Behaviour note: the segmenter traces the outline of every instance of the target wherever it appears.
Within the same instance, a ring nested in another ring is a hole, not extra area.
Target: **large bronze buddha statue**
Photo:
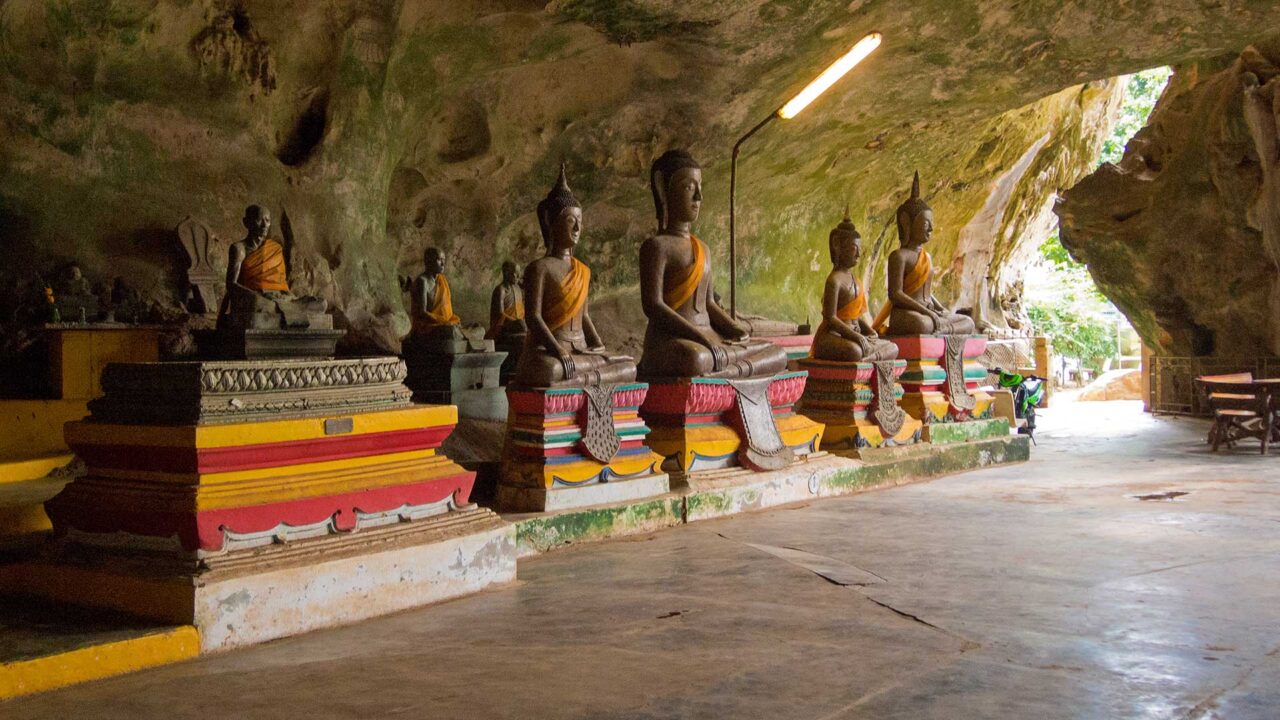
[[[283,246],[268,237],[272,221],[270,211],[256,204],[246,208],[242,222],[246,230],[246,237],[229,248],[226,283],[227,290],[218,319],[219,328],[262,329],[285,328],[332,328],[332,318],[325,314],[328,305],[324,300],[312,297],[298,297],[291,294]]]
[[[713,377],[733,379],[770,377],[784,370],[788,361],[784,350],[768,342],[749,340],[748,329],[733,319],[714,299],[709,252],[705,244],[690,232],[699,214],[702,198],[700,165],[684,150],[670,150],[653,162],[650,179],[659,228],[657,234],[644,242],[640,250],[641,299],[648,323],[639,373],[642,379]]]
[[[611,385],[635,381],[636,365],[631,357],[608,355],[588,312],[590,269],[573,255],[582,233],[582,207],[569,189],[563,166],[556,185],[537,207],[539,226],[547,252],[545,256],[529,264],[524,273],[525,320],[528,331],[512,385],[533,388]]]
[[[822,320],[815,333],[811,354],[816,359],[840,362],[868,362],[896,359],[898,349],[893,343],[880,339],[871,327],[866,287],[858,284],[852,271],[859,259],[861,251],[861,238],[846,209],[844,219],[829,233],[829,250],[833,268],[827,278],[823,295]]]
[[[917,335],[970,335],[975,333],[975,323],[971,317],[954,313],[941,304],[932,294],[932,260],[924,246],[931,238],[934,226],[932,209],[920,196],[920,177],[916,172],[910,198],[897,209],[896,218],[900,247],[892,252],[888,259],[888,300],[873,324],[875,331],[894,336]]]

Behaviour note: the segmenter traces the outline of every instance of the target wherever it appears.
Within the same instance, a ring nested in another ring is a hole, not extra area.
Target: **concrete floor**
[[[669,530],[646,538],[581,547],[521,563],[519,585],[447,604],[0,705],[0,718],[383,718],[1276,718],[1280,707],[1280,457],[1261,458],[1253,448],[1214,456],[1204,449],[1202,423],[1149,418],[1130,403],[1081,403],[1046,412],[1032,463]],[[1170,491],[1189,493],[1173,500],[1135,498]]]

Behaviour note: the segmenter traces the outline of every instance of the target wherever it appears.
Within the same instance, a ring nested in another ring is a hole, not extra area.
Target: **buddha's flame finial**
[[[569,194],[572,194],[567,182],[566,164],[563,160],[560,164],[559,174],[554,192],[561,192]]]
[[[920,176],[918,170],[916,170],[914,176],[911,194],[911,199],[915,200],[920,198]]]
[[[847,200],[844,209],[843,220],[847,222],[851,222],[850,209],[850,205]]]

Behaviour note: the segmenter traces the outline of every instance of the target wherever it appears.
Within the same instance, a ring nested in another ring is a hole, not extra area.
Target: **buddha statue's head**
[[[910,198],[897,209],[896,217],[900,244],[905,245],[919,245],[928,242],[931,237],[933,229],[933,214],[931,208],[920,196],[920,181],[919,172],[915,173]]]
[[[654,161],[651,168],[650,181],[660,231],[675,223],[696,221],[702,200],[701,186],[702,176],[700,166],[688,152],[683,150],[669,150]]]
[[[502,282],[506,285],[513,285],[517,283],[519,278],[519,268],[513,261],[507,260],[502,265]]]
[[[575,247],[581,235],[582,225],[582,214],[580,204],[568,186],[563,162],[556,183],[546,197],[537,205],[537,215],[544,244],[548,250],[570,248]]]
[[[852,268],[858,261],[861,249],[860,245],[861,237],[850,217],[848,206],[846,206],[843,219],[829,234],[829,249],[832,263],[835,267],[844,268]]]
[[[267,237],[271,224],[271,214],[267,208],[257,205],[251,205],[246,208],[242,222],[248,232],[249,240],[261,241]]]
[[[434,277],[443,273],[445,268],[445,256],[437,247],[428,247],[424,252],[424,275]]]

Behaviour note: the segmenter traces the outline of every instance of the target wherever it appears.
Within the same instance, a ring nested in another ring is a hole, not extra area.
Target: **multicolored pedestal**
[[[906,360],[886,361],[892,364],[883,371],[891,376],[884,387],[873,363],[852,363],[803,358],[797,364],[810,374],[799,407],[800,413],[825,425],[822,442],[827,450],[847,449],[851,450],[913,444],[921,439],[922,422],[902,411],[897,402],[903,395],[903,387],[895,381],[907,368]]]
[[[976,361],[985,351],[987,340],[985,336],[950,337],[944,336],[893,336],[887,338],[899,348],[899,357],[906,360],[907,366],[900,379],[905,392],[901,404],[906,411],[925,425],[925,440],[930,440],[929,425],[990,419],[995,405],[991,395],[978,389],[986,378],[986,369]]]
[[[664,458],[663,469],[686,480],[690,474],[741,466],[740,451],[745,449],[742,424],[736,410],[737,393],[730,381],[722,379],[698,378],[651,383],[648,395],[640,408],[640,414],[652,429],[647,439],[647,446]],[[823,433],[823,425],[795,412],[794,408],[804,391],[807,372],[784,372],[773,378],[768,390],[768,398],[779,434],[784,444],[798,457],[818,452]]]
[[[638,414],[650,386],[641,382],[615,386],[612,395],[612,430],[617,438],[616,451],[608,435],[609,425],[602,426],[600,443],[608,449],[601,451],[588,440],[590,404],[587,391],[580,388],[535,389],[507,387],[507,400],[510,409],[502,473],[497,496],[498,507],[510,512],[549,511],[633,500],[668,493],[670,479],[660,468],[663,459],[644,445],[649,428]],[[615,450],[607,462],[598,458],[610,450]],[[606,389],[602,397],[610,397]]]
[[[107,397],[94,402],[90,418],[66,425],[67,443],[87,465],[87,473],[46,504],[58,540],[43,559],[24,569],[29,591],[74,604],[105,607],[159,620],[197,626],[203,650],[237,646],[352,621],[473,592],[515,578],[514,529],[491,512],[468,503],[475,476],[437,451],[458,420],[454,406],[410,406],[403,384],[405,365],[395,357],[360,360],[312,360],[134,364],[107,375]],[[146,424],[129,424],[130,406],[149,390],[178,417],[201,416],[202,400],[234,387],[246,398],[276,395],[274,420],[263,403],[239,403],[245,415],[236,418],[235,401],[216,420],[158,423],[155,412]],[[345,389],[348,406],[335,413],[335,390]]]

